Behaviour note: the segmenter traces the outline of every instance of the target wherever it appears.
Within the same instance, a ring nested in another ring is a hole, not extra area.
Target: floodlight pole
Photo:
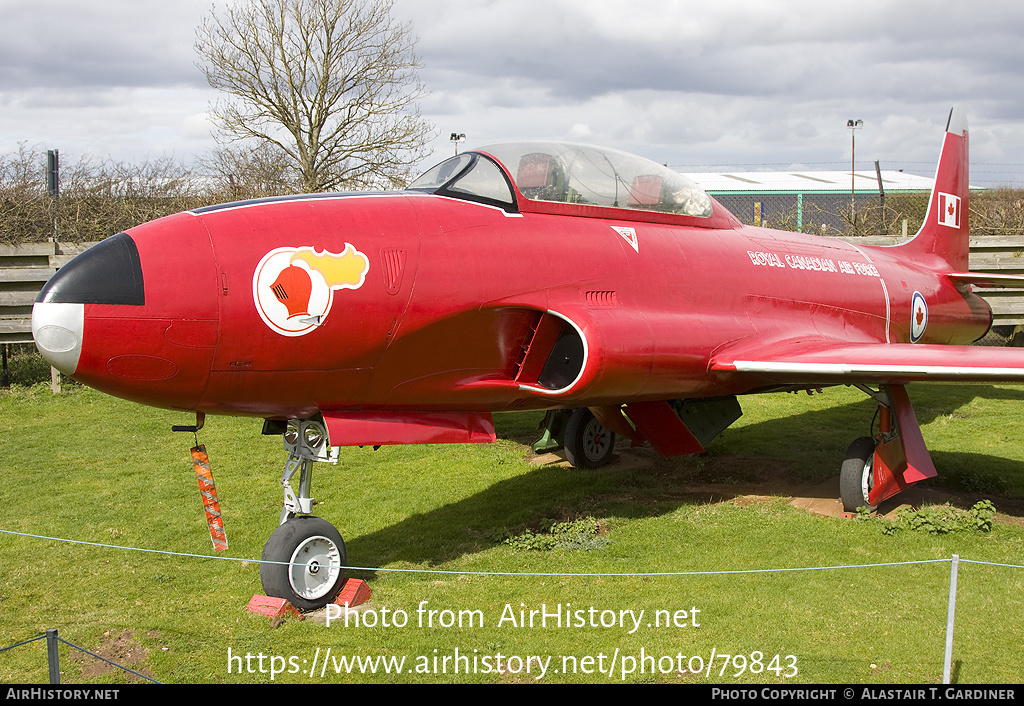
[[[851,130],[851,222],[855,222],[855,130],[863,127],[863,120],[859,119],[849,119],[846,126]]]
[[[450,141],[454,144],[455,154],[456,156],[458,153],[458,144],[466,140],[466,133],[457,133],[453,132],[450,137]]]

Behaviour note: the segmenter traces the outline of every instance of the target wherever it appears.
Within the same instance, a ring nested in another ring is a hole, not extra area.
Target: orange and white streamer
[[[217,551],[223,551],[227,549],[227,542],[209,459],[204,445],[198,445],[191,450],[200,492],[205,510],[213,547]]]

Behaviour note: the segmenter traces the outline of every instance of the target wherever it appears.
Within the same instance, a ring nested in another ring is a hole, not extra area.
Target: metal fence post
[[[49,684],[60,684],[60,674],[57,633],[57,629],[48,629],[46,632],[47,652],[49,672]]]
[[[959,556],[953,553],[952,557],[949,595],[947,615],[946,637],[943,678],[943,684],[950,684],[952,649],[955,609]]]

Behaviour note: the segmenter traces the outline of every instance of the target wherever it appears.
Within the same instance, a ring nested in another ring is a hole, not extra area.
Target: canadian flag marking
[[[961,198],[947,193],[939,192],[939,201],[938,224],[954,228],[960,228],[960,208]]]

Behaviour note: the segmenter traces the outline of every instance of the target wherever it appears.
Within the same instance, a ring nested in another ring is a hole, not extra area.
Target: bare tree
[[[247,142],[243,144],[223,145],[197,160],[199,167],[212,176],[215,188],[232,199],[258,198],[294,193],[301,185],[295,162],[278,146],[270,142]]]
[[[208,84],[226,94],[212,109],[212,116],[223,136],[230,140],[253,138],[274,144],[292,159],[301,177],[301,188],[308,192],[343,188],[400,187],[412,164],[422,158],[425,145],[432,136],[432,127],[420,116],[416,103],[425,92],[417,77],[418,64],[410,25],[398,23],[391,16],[392,0],[253,0],[233,5],[221,14],[211,13],[197,30],[196,48]]]

